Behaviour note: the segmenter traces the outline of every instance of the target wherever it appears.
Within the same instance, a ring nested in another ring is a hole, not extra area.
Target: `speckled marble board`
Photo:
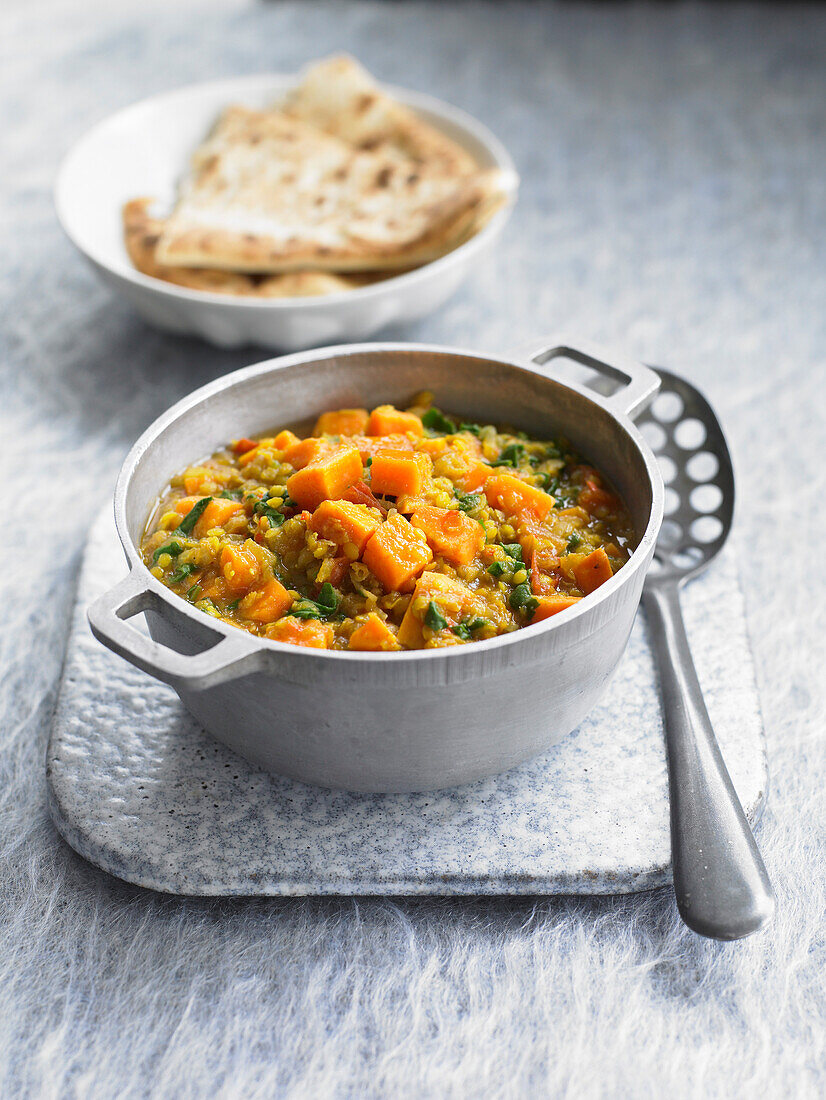
[[[63,837],[84,857],[121,879],[161,891],[194,895],[617,893],[652,888],[670,880],[667,785],[659,702],[642,612],[637,619],[626,654],[603,700],[579,729],[546,755],[498,777],[449,791],[416,795],[363,796],[314,788],[263,773],[208,736],[184,710],[174,692],[114,655],[91,637],[84,612],[89,601],[124,574],[124,561],[108,509],[93,528],[80,581],[69,648],[48,751],[47,769],[52,816]],[[727,555],[684,592],[684,613],[708,707],[735,785],[752,821],[759,814],[767,786],[767,762],[741,595],[732,555]]]

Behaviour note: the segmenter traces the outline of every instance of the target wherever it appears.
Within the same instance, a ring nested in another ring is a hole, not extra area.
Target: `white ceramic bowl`
[[[297,82],[296,75],[266,74],[192,85],[147,99],[118,112],[93,127],[65,156],[55,184],[55,204],[63,229],[107,285],[122,293],[148,322],[170,332],[199,336],[222,347],[252,343],[287,350],[363,338],[391,323],[415,321],[437,308],[451,295],[496,240],[508,218],[513,199],[473,238],[447,255],[416,270],[358,289],[320,297],[261,300],[190,290],[143,275],[133,268],[123,242],[121,208],[128,199],[149,195],[170,206],[190,156],[225,106],[236,101],[257,108],[271,103]],[[509,154],[487,128],[460,110],[426,95],[388,86],[386,90],[467,149],[483,167],[500,167],[516,192],[517,175]]]

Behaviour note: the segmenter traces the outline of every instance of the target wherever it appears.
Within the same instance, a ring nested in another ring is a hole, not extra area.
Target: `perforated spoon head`
[[[733,468],[729,449],[718,419],[704,396],[691,384],[662,368],[656,368],[662,379],[662,389],[652,405],[638,418],[637,425],[654,452],[665,482],[665,516],[655,550],[654,560],[646,580],[646,585],[669,583],[683,584],[704,570],[724,545],[731,529],[735,495]]]

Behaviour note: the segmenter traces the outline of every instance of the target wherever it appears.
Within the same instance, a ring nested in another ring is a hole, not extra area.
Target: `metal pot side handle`
[[[234,679],[249,672],[256,671],[261,661],[261,653],[242,632],[234,629],[231,635],[223,635],[216,629],[217,643],[203,651],[193,655],[182,654],[148,637],[127,621],[131,617],[149,609],[161,615],[169,615],[170,608],[133,570],[120,582],[89,606],[87,615],[93,635],[110,649],[137,667],[174,687],[197,691]],[[209,629],[209,620],[202,625]]]
[[[566,358],[592,369],[603,375],[626,384],[619,390],[607,397],[594,393],[594,397],[614,412],[633,419],[649,405],[659,390],[661,382],[656,372],[628,356],[608,351],[587,341],[561,338],[523,352],[516,357],[528,360],[538,366],[544,366],[557,358]]]

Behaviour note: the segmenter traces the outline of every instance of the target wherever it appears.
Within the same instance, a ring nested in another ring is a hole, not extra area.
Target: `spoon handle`
[[[670,788],[672,861],[675,894],[679,911],[687,926],[701,935],[722,940],[734,940],[750,935],[766,923],[774,913],[774,895],[768,874],[721,755],[704,702],[685,631],[676,582],[645,586],[644,602],[660,676]]]

